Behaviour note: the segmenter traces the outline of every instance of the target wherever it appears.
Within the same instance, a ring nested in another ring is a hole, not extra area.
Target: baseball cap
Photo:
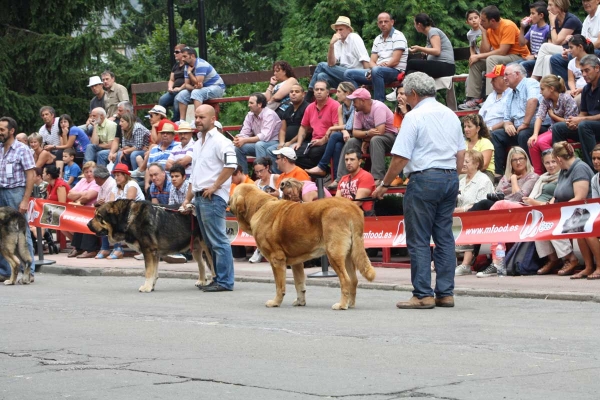
[[[364,99],[366,100],[371,99],[371,95],[369,91],[367,89],[363,88],[358,88],[360,89],[357,89],[351,94],[346,97],[349,99]]]
[[[499,64],[495,66],[490,73],[485,74],[485,77],[490,78],[494,78],[502,76],[504,76],[505,72],[506,66],[502,64]]]
[[[165,118],[167,117],[166,110],[163,106],[157,105],[156,105],[148,112],[150,113],[146,116],[149,118],[151,113],[163,115]]]
[[[291,160],[295,160],[297,159],[296,152],[290,147],[282,147],[281,149],[277,150],[272,150],[273,154],[280,155],[278,154],[282,155]]]
[[[100,84],[102,84],[101,78],[98,76],[93,76],[89,78],[89,82],[88,87],[91,87]]]
[[[222,125],[219,121],[215,121],[214,124],[215,127],[220,130],[223,130],[223,126]]]

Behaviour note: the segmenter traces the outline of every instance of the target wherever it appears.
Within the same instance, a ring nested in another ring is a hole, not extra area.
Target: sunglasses
[[[177,54],[181,53],[181,51],[179,50],[175,50],[174,53]]]

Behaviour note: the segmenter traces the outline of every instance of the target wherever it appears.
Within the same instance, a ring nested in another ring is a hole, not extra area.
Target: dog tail
[[[352,261],[356,268],[360,271],[361,275],[369,281],[373,281],[376,276],[376,271],[372,266],[364,247],[363,232],[364,224],[351,223],[352,229],[352,242],[351,255]]]

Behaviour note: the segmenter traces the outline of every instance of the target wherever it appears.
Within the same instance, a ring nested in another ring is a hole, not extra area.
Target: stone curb
[[[513,290],[498,290],[466,288],[468,289],[455,289],[455,294],[459,296],[525,299],[556,300],[600,303],[600,294],[568,292],[519,291]],[[144,276],[142,271],[118,268],[77,268],[55,265],[48,265],[41,268],[40,273],[45,273],[59,275],[86,276],[113,276],[140,277]],[[357,286],[362,289],[397,291],[409,292],[413,290],[411,285],[400,285],[381,283],[370,283],[362,282]],[[197,280],[197,273],[176,271],[161,271],[158,278],[169,278]],[[310,278],[306,280],[306,286],[314,286],[339,288],[339,281],[319,278]],[[274,278],[244,276],[236,276],[235,281],[240,282],[263,283],[274,284]],[[293,284],[293,279],[289,278],[286,283]]]

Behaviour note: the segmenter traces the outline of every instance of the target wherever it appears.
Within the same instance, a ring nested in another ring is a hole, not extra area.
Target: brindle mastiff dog
[[[192,254],[198,264],[199,276],[196,286],[201,287],[208,283],[206,278],[205,265],[202,254],[206,256],[213,278],[215,275],[212,257],[206,242],[204,241],[197,222],[193,214],[185,215],[174,210],[170,210],[147,201],[138,201],[122,199],[108,202],[97,208],[95,216],[87,225],[90,230],[100,236],[108,236],[110,243],[124,242],[144,255],[145,269],[145,283],[139,288],[140,292],[153,292],[158,276],[159,256],[184,252],[192,246]]]
[[[10,278],[4,281],[4,285],[14,285],[17,281],[20,266],[22,262],[24,266],[24,271],[20,283],[29,284],[31,280],[31,266],[33,261],[29,252],[27,244],[27,234],[26,229],[27,225],[27,221],[23,215],[16,210],[10,207],[0,207],[0,253],[7,261],[11,267],[11,273]]]
[[[326,254],[340,281],[341,291],[341,300],[331,307],[336,310],[344,310],[355,305],[356,292],[358,281],[356,269],[370,282],[375,278],[375,272],[364,249],[363,234],[364,219],[361,209],[351,201],[344,198],[327,198],[308,203],[299,203],[277,199],[251,184],[241,184],[236,187],[230,202],[231,210],[236,216],[242,230],[253,236],[261,252],[271,263],[276,285],[276,297],[266,302],[266,307],[279,307],[285,294],[286,266],[291,264],[297,293],[293,306],[304,306],[306,289],[303,262]]]

